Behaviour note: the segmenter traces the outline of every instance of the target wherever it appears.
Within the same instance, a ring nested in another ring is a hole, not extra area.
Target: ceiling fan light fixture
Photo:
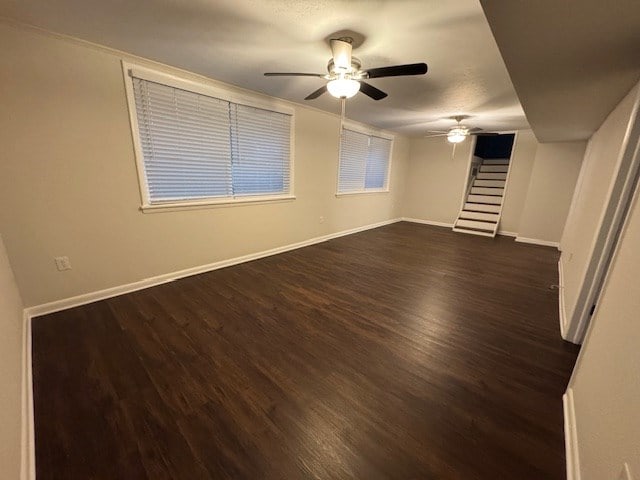
[[[339,79],[332,80],[327,83],[327,89],[331,95],[337,98],[350,98],[357,94],[360,89],[360,82],[352,79],[342,78],[337,78]]]
[[[368,83],[364,80],[388,77],[398,77],[416,75],[424,75],[428,68],[426,63],[419,63],[387,66],[362,70],[362,62],[357,58],[352,56],[353,38],[349,37],[341,37],[330,40],[332,56],[327,65],[328,74],[300,72],[265,72],[264,76],[273,77],[289,76],[300,77],[312,77],[323,78],[328,82],[305,97],[305,100],[314,100],[327,92],[334,97],[340,99],[350,98],[360,92],[372,99],[377,101],[388,97],[387,93]]]
[[[465,140],[469,133],[467,128],[463,127],[454,127],[448,132],[447,137],[448,142],[453,143],[459,143]]]

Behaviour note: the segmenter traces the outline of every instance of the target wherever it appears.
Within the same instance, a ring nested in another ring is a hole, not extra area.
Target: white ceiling
[[[351,30],[363,36],[365,41],[353,51],[365,68],[424,61],[430,66],[426,76],[376,79],[369,82],[388,93],[389,97],[377,102],[361,94],[347,102],[347,117],[370,124],[413,135],[452,125],[453,121],[441,119],[458,114],[470,115],[469,126],[500,130],[528,128],[527,122],[478,0],[315,0],[0,0],[0,15],[28,24],[122,50],[256,91],[302,103],[305,96],[323,84],[319,78],[266,78],[261,74],[266,71],[303,71],[325,73],[330,51],[327,41],[336,31]],[[306,102],[311,106],[335,113],[339,113],[339,102],[325,94],[321,99]]]
[[[532,128],[539,140],[544,142],[586,139],[601,125],[605,118],[640,78],[640,0],[480,0],[484,9]]]

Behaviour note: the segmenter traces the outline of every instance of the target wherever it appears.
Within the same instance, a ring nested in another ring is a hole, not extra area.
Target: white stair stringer
[[[507,187],[510,164],[510,159],[484,159],[480,165],[476,176],[472,178],[467,190],[465,201],[452,229],[457,232],[490,237],[495,237],[499,227],[504,197]]]

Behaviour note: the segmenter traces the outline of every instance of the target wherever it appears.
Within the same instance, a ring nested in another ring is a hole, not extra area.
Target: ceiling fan
[[[304,100],[311,100],[317,98],[327,91],[334,97],[343,99],[352,97],[360,91],[374,100],[381,100],[389,95],[364,80],[377,78],[397,76],[422,75],[426,73],[428,68],[425,63],[420,63],[390,66],[362,70],[362,64],[360,60],[352,56],[352,47],[353,39],[349,36],[330,40],[332,57],[327,66],[328,74],[288,72],[268,72],[263,74],[267,76],[302,76],[323,78],[328,81],[325,85],[308,95]]]
[[[479,128],[470,128],[462,124],[462,121],[469,117],[467,116],[459,115],[448,118],[456,121],[456,125],[452,126],[448,131],[428,131],[426,136],[427,138],[434,137],[446,136],[448,142],[455,144],[460,143],[470,136],[497,136],[501,134],[494,132],[489,132]]]

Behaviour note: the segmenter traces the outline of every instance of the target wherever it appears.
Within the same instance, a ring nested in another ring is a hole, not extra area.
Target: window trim
[[[292,200],[296,198],[294,191],[295,179],[294,159],[295,155],[295,109],[287,103],[273,98],[260,96],[246,92],[239,92],[224,86],[205,83],[196,81],[122,61],[122,68],[135,158],[141,204],[139,208],[143,212],[156,212],[166,210],[174,211],[186,209],[253,204],[259,204]],[[132,76],[146,80],[204,95],[241,105],[275,112],[290,115],[289,164],[289,188],[287,192],[270,195],[239,195],[228,197],[216,197],[185,200],[173,200],[162,202],[151,202],[144,164],[144,157],[140,140],[140,134],[135,105],[133,82]]]
[[[394,155],[395,136],[390,132],[376,128],[350,120],[341,120],[339,144],[338,166],[336,174],[335,197],[341,197],[368,194],[390,193],[392,163]],[[342,145],[342,130],[345,129],[371,136],[375,136],[386,139],[391,141],[389,155],[389,159],[387,167],[385,188],[367,189],[345,192],[339,192],[339,181],[340,177]]]

